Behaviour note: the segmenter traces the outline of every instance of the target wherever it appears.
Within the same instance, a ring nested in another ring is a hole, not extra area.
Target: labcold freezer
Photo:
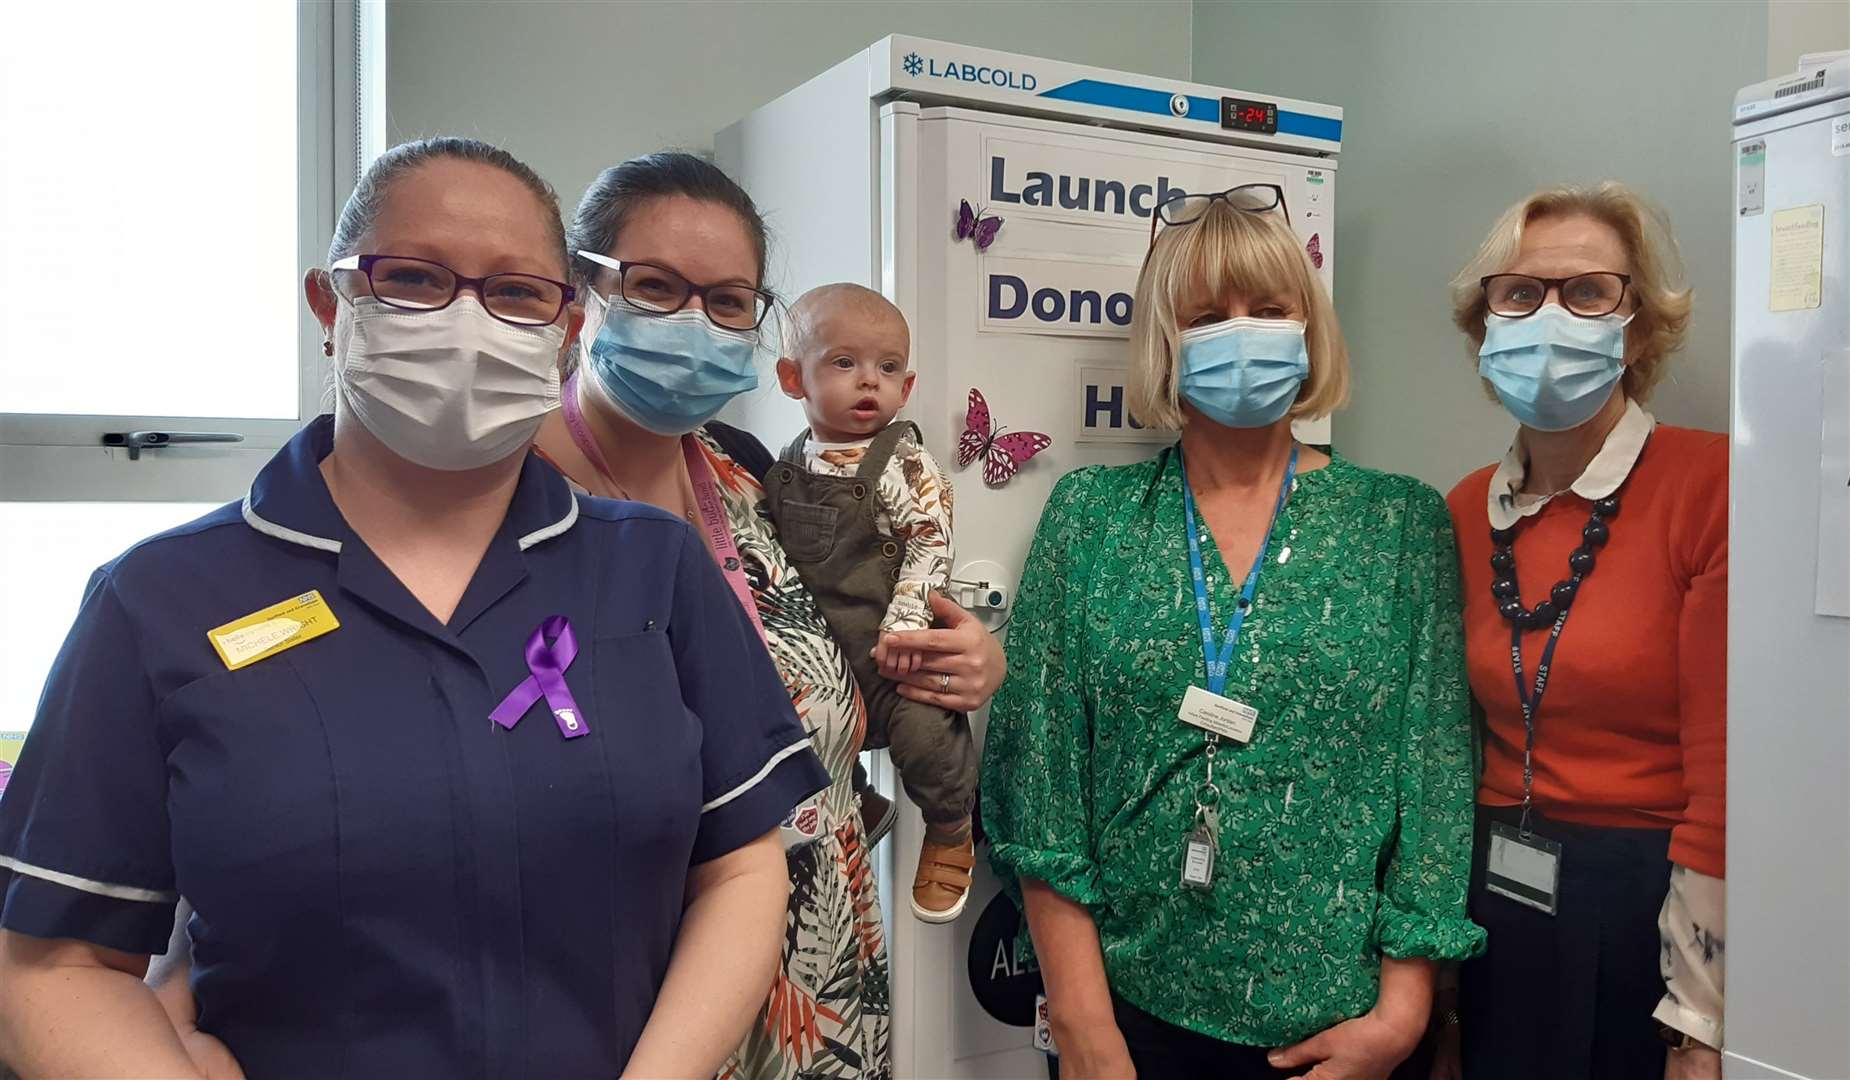
[[[1850,53],[1804,58],[1797,73],[1740,90],[1733,119],[1734,227],[1728,696],[1728,876],[1726,1073],[1730,1078],[1789,1077],[1817,1080],[1850,1076],[1850,841],[1850,507]]]
[[[1291,223],[1329,286],[1338,252],[1333,224],[1342,110],[1331,106],[894,35],[845,60],[717,134],[717,162],[751,191],[774,232],[770,284],[786,297],[826,282],[851,281],[879,289],[899,306],[912,326],[916,388],[906,411],[956,485],[956,597],[1002,629],[1039,512],[1056,478],[1077,466],[1138,461],[1174,439],[1174,433],[1139,428],[1125,410],[1124,374],[1135,281],[1149,241],[1152,208],[1167,192],[1215,192],[1252,182],[1281,185]],[[921,829],[915,809],[906,807],[880,862],[893,975],[891,1006],[896,1075],[932,1078],[1044,1076],[1019,989],[1034,978],[995,933],[1009,912],[989,912],[997,887],[982,867],[966,915],[947,927],[914,921],[906,905]],[[997,427],[1047,433],[1053,443],[1002,486],[986,486],[979,463],[959,469],[955,457],[972,387],[984,394]],[[749,428],[775,451],[805,425],[799,405],[768,385],[736,405],[724,418]],[[954,228],[963,202],[1004,222],[985,252]],[[1329,442],[1325,421],[1299,428],[1306,442]],[[884,789],[893,788],[883,762],[874,762]]]

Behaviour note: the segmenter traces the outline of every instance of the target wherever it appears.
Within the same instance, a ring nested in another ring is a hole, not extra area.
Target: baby
[[[928,596],[945,588],[952,564],[951,487],[910,422],[892,422],[912,391],[915,375],[909,369],[909,329],[901,312],[876,291],[846,283],[820,286],[801,296],[790,310],[786,355],[776,365],[783,392],[803,402],[809,424],[766,475],[767,504],[784,550],[814,597],[853,669],[869,711],[868,748],[887,746],[905,788],[924,816],[926,831],[913,884],[912,911],[922,921],[940,923],[955,919],[965,907],[974,864],[971,825],[977,762],[967,716],[901,697],[892,682],[882,678],[872,651],[883,633],[925,629],[931,624]],[[900,671],[917,671],[921,657],[904,653],[895,660]]]

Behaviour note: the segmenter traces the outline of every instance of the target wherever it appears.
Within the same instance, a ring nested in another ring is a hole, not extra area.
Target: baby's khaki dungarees
[[[780,544],[819,607],[854,672],[870,713],[866,749],[887,747],[907,792],[928,824],[957,826],[972,813],[978,765],[967,716],[901,697],[892,682],[881,677],[872,653],[894,591],[904,554],[902,540],[879,531],[877,483],[905,432],[919,440],[917,426],[901,421],[888,426],[873,440],[853,477],[819,475],[805,469],[803,450],[809,432],[799,435],[767,473],[764,485],[770,514],[777,525]]]

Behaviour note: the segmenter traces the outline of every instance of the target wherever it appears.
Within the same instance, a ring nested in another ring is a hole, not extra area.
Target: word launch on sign
[[[1008,177],[1008,163],[1005,157],[995,154],[991,159],[989,201],[993,204],[1017,204],[1119,215],[1129,214],[1146,219],[1166,200],[1184,193],[1184,189],[1172,186],[1168,176],[1158,176],[1154,184],[1132,182],[1106,177],[1081,176],[1032,170],[1026,171],[1020,190],[1012,190]]]

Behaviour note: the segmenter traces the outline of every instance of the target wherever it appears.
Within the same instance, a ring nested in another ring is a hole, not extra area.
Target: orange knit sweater
[[[1724,877],[1728,490],[1728,439],[1723,435],[1659,425],[1620,492],[1621,508],[1594,571],[1582,586],[1561,634],[1536,727],[1535,802],[1541,811],[1560,820],[1598,826],[1672,828],[1671,860],[1705,874]],[[1469,679],[1487,722],[1480,803],[1502,806],[1521,802],[1524,726],[1511,666],[1511,632],[1490,592],[1492,547],[1486,506],[1494,465],[1467,476],[1448,497],[1462,559]],[[1588,501],[1568,492],[1518,524],[1514,547],[1524,603],[1532,607],[1568,574],[1567,561],[1591,512]],[[1525,677],[1532,681],[1550,631],[1543,629],[1522,634]]]

